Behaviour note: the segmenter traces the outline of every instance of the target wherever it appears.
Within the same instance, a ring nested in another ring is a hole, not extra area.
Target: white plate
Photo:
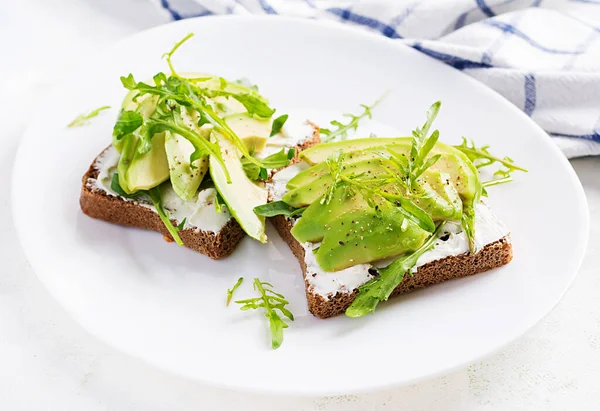
[[[583,191],[569,163],[542,130],[504,99],[459,72],[390,40],[330,24],[279,18],[202,18],[167,25],[133,36],[84,64],[84,68],[56,87],[49,101],[32,106],[31,125],[24,136],[16,161],[13,184],[13,203],[16,226],[27,255],[40,280],[79,323],[99,339],[161,368],[200,381],[241,390],[308,395],[357,392],[404,384],[445,372],[482,358],[521,335],[551,310],[573,280],[585,249],[588,227],[588,213]],[[173,60],[180,71],[212,72],[230,78],[249,77],[281,112],[310,112],[322,120],[372,101],[388,88],[392,92],[375,112],[377,122],[363,127],[406,135],[423,121],[425,111],[434,100],[444,101],[436,124],[444,142],[457,143],[462,135],[474,138],[478,144],[491,144],[495,152],[510,155],[531,172],[517,174],[515,183],[490,189],[492,207],[512,230],[515,258],[508,266],[480,275],[439,285],[382,304],[375,315],[363,319],[337,318],[320,321],[307,313],[303,283],[298,263],[273,229],[269,229],[270,243],[265,246],[246,238],[231,257],[219,262],[166,242],[156,233],[124,228],[88,218],[79,209],[80,180],[93,158],[109,143],[113,121],[124,92],[118,77],[132,72],[142,80],[167,67],[159,56],[190,31],[197,35],[180,49]],[[271,351],[265,318],[260,312],[242,313],[236,306],[224,307],[225,293],[240,275],[247,278],[236,297],[251,296],[251,279],[256,276],[269,281],[290,299],[295,318],[280,349]],[[70,129],[64,127],[77,115],[108,103],[115,108],[103,113],[87,127]]]

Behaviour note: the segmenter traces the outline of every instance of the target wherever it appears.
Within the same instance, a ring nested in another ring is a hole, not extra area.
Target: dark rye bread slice
[[[97,165],[99,159],[109,146],[94,160],[82,179],[82,186],[80,198],[80,206],[84,214],[97,219],[116,224],[150,230],[161,233],[168,242],[173,240],[157,213],[145,206],[133,201],[129,201],[109,194],[103,190],[96,188],[91,180],[96,180],[100,171]],[[215,260],[224,258],[231,254],[245,234],[241,227],[234,218],[230,218],[222,229],[217,232],[199,230],[191,228],[184,229],[178,234],[186,247],[206,255]],[[295,147],[296,151],[292,164],[298,161],[298,153],[320,142],[320,135],[318,127],[313,125],[314,131],[312,137]],[[173,224],[177,224],[176,220],[172,220]]]
[[[487,245],[476,254],[465,253],[457,256],[451,256],[430,262],[419,267],[413,275],[406,275],[401,283],[396,287],[391,296],[395,296],[445,281],[469,276],[502,266],[510,262],[512,258],[512,248],[509,235]],[[301,244],[291,235],[292,221],[284,216],[277,216],[270,219],[282,238],[288,245],[300,264],[304,277],[309,311],[314,315],[320,318],[326,318],[342,314],[351,304],[358,294],[358,290],[354,288],[353,292],[339,292],[326,298],[311,291],[307,276],[307,269],[305,261],[305,251]]]

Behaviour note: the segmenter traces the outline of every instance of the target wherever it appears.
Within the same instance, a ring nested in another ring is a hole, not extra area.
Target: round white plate
[[[24,137],[16,161],[12,191],[15,221],[21,242],[36,273],[53,295],[84,328],[105,342],[168,371],[207,383],[243,390],[304,395],[351,393],[409,383],[471,363],[517,338],[549,312],[572,282],[586,246],[588,215],[583,189],[570,165],[541,128],[505,100],[467,76],[394,41],[335,25],[281,18],[252,18],[204,17],[162,26],[133,36],[90,61],[54,89],[49,100],[32,105],[31,124]],[[307,311],[300,268],[287,246],[270,227],[268,246],[246,238],[230,258],[216,262],[190,250],[165,242],[159,234],[112,225],[86,217],[78,207],[81,178],[96,155],[111,141],[112,126],[124,92],[118,77],[133,72],[138,80],[168,69],[160,56],[190,31],[197,34],[177,52],[173,60],[180,71],[210,72],[230,78],[249,77],[282,113],[310,113],[319,122],[357,109],[359,103],[370,103],[388,89],[391,93],[374,112],[375,121],[362,126],[363,135],[372,130],[404,136],[421,123],[431,102],[444,101],[436,125],[444,142],[458,143],[462,134],[492,147],[494,152],[509,155],[531,172],[516,174],[514,183],[489,189],[491,206],[512,230],[515,259],[507,266],[484,274],[439,285],[382,304],[374,316],[354,320],[343,316],[327,320],[314,319]],[[271,350],[266,320],[261,312],[241,312],[237,306],[224,307],[226,291],[240,275],[247,279],[235,298],[252,296],[251,280],[254,276],[269,281],[290,300],[296,319],[286,331],[283,345],[276,351]],[[84,128],[65,128],[75,116],[106,104],[114,106]]]

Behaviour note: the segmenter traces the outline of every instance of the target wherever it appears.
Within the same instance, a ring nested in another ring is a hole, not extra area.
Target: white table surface
[[[522,338],[491,358],[449,375],[411,386],[366,395],[318,398],[294,398],[262,397],[207,387],[163,373],[140,361],[129,357],[97,341],[76,324],[50,296],[36,278],[26,260],[15,236],[10,207],[10,182],[14,155],[28,117],[42,108],[35,101],[53,79],[61,77],[67,68],[76,67],[77,61],[132,33],[168,21],[168,16],[146,0],[0,0],[0,166],[0,219],[0,410],[27,410],[202,410],[445,410],[597,410],[600,403],[600,235],[600,157],[581,159],[572,162],[584,186],[590,207],[591,229],[587,254],[576,280],[556,309]]]

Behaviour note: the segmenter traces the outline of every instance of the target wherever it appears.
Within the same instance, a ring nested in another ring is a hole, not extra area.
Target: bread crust
[[[488,244],[475,254],[466,253],[433,261],[418,267],[414,275],[406,275],[403,280],[394,290],[390,296],[394,296],[456,278],[461,278],[487,271],[508,264],[512,259],[512,247],[509,234],[493,243]],[[274,216],[270,220],[282,238],[288,245],[300,264],[305,282],[305,288],[309,311],[318,318],[327,318],[344,313],[354,300],[359,292],[356,288],[351,292],[343,292],[339,291],[334,295],[325,297],[313,292],[307,279],[307,269],[305,261],[305,251],[301,244],[291,235],[292,221],[284,216]]]
[[[104,191],[94,187],[90,182],[98,177],[99,172],[96,159],[83,177],[80,201],[81,210],[88,216],[115,224],[155,231],[161,233],[167,241],[174,241],[157,213],[145,206],[133,201],[127,201],[120,197],[110,195]],[[180,237],[186,247],[206,255],[213,259],[220,259],[230,255],[244,236],[244,232],[235,219],[230,218],[222,229],[217,232],[198,230],[187,228],[179,232]],[[176,220],[170,220],[176,225]]]
[[[95,187],[90,180],[94,180],[98,177],[99,171],[97,164],[99,159],[110,146],[96,157],[83,177],[80,198],[80,206],[83,213],[91,217],[115,224],[155,231],[161,233],[167,241],[174,241],[157,213],[149,208],[134,201],[128,201],[120,197],[113,196]],[[206,255],[215,260],[221,259],[230,255],[245,235],[243,230],[234,218],[230,218],[225,225],[218,232],[206,231],[189,228],[184,229],[178,234],[186,247]],[[320,143],[320,137],[319,128],[313,125],[314,131],[312,137],[299,145],[295,146],[296,153],[290,164],[298,162],[298,152]]]

